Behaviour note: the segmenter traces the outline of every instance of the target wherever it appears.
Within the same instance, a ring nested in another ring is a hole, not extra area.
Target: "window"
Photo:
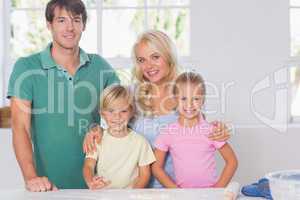
[[[86,30],[82,37],[80,46],[88,52],[98,53],[107,58],[126,57],[130,57],[131,53],[131,48],[138,34],[146,29],[157,29],[162,30],[169,34],[175,42],[179,51],[179,55],[186,56],[190,55],[190,13],[189,0],[95,0],[83,0],[88,10],[88,20]],[[10,14],[10,59],[14,60],[19,57],[38,51],[44,48],[51,39],[50,35],[47,29],[44,14],[45,6],[49,0],[11,0],[9,6],[11,11]]]
[[[83,0],[86,6],[88,14],[88,19],[86,29],[80,41],[80,46],[89,53],[97,53],[107,58],[114,67],[118,68],[131,66],[129,58],[131,55],[131,49],[135,40],[140,33],[147,29],[158,29],[164,31],[172,38],[176,45],[178,50],[178,54],[185,57],[190,55],[190,0],[94,0]],[[46,21],[44,15],[46,3],[50,0],[11,0],[5,2],[5,10],[8,10],[5,16],[10,19],[6,25],[6,48],[10,50],[5,53],[6,66],[9,66],[5,73],[4,82],[4,88],[7,88],[8,77],[11,71],[11,67],[17,58],[21,56],[25,56],[41,50],[51,41],[51,36],[46,27]],[[131,70],[123,68],[117,71],[120,76],[123,83],[128,84],[131,79]]]
[[[290,46],[291,51],[290,54],[291,54],[292,60],[298,60],[295,64],[295,61],[292,66],[290,71],[291,91],[291,118],[292,116],[293,120],[297,120],[300,119],[300,0],[290,0],[290,32],[291,42]]]

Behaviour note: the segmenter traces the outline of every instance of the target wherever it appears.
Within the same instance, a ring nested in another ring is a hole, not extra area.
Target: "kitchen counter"
[[[86,190],[60,190],[56,192],[34,193],[23,190],[0,190],[0,199],[11,200],[223,200],[223,195],[224,189],[145,189],[127,190],[100,190],[96,191]],[[264,200],[261,198],[256,198],[242,197],[242,196],[237,199],[240,200]]]

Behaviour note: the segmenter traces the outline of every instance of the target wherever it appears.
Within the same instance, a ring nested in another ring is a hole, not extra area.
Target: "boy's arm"
[[[83,171],[83,175],[87,185],[88,185],[89,189],[95,190],[96,189],[101,189],[109,185],[111,182],[107,180],[103,180],[105,179],[102,177],[94,176],[94,170],[96,166],[96,160],[92,158],[86,158],[84,164]]]
[[[104,180],[104,178],[102,177],[95,176],[94,172],[96,165],[98,157],[98,152],[96,152],[92,154],[87,154],[84,162],[83,169],[83,176],[86,183],[89,188],[90,189],[94,190],[97,189],[101,189],[107,186],[111,183],[109,180]]]
[[[83,171],[83,176],[85,180],[85,181],[89,187],[90,188],[92,181],[93,183],[94,172],[96,164],[96,160],[91,158],[86,158],[84,162]]]
[[[135,181],[135,182],[133,186],[134,189],[143,188],[145,188],[147,185],[150,179],[151,173],[150,169],[150,165],[147,165],[143,166],[139,166],[139,174]]]
[[[219,149],[219,151],[223,158],[225,162],[225,166],[218,181],[217,182],[214,187],[226,187],[228,183],[229,183],[235,172],[238,166],[238,161],[236,156],[233,150],[227,142],[224,146]]]
[[[165,151],[162,151],[158,149],[155,149],[154,154],[155,154],[156,160],[152,165],[152,172],[154,176],[158,179],[161,184],[167,188],[177,188],[177,186],[168,175],[165,171],[164,168],[166,153]]]

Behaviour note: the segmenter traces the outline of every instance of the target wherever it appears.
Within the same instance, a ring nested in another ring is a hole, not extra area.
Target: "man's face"
[[[82,17],[81,15],[74,15],[63,8],[56,7],[54,11],[54,17],[52,22],[47,22],[47,26],[50,31],[51,31],[53,39],[53,42],[60,46],[61,47],[67,49],[72,49],[76,47],[78,47],[82,32],[83,32],[85,27],[84,26],[83,22]]]

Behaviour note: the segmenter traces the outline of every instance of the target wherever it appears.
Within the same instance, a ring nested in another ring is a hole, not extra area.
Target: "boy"
[[[151,174],[149,165],[155,161],[155,158],[150,145],[143,136],[135,133],[127,127],[129,121],[133,115],[133,99],[128,89],[119,85],[115,85],[109,87],[104,90],[100,100],[100,113],[109,127],[104,131],[101,143],[97,147],[97,152],[93,153],[88,153],[84,162],[83,173],[86,183],[90,189],[115,188],[142,188],[146,187],[150,178]],[[97,166],[97,175],[93,174]]]

